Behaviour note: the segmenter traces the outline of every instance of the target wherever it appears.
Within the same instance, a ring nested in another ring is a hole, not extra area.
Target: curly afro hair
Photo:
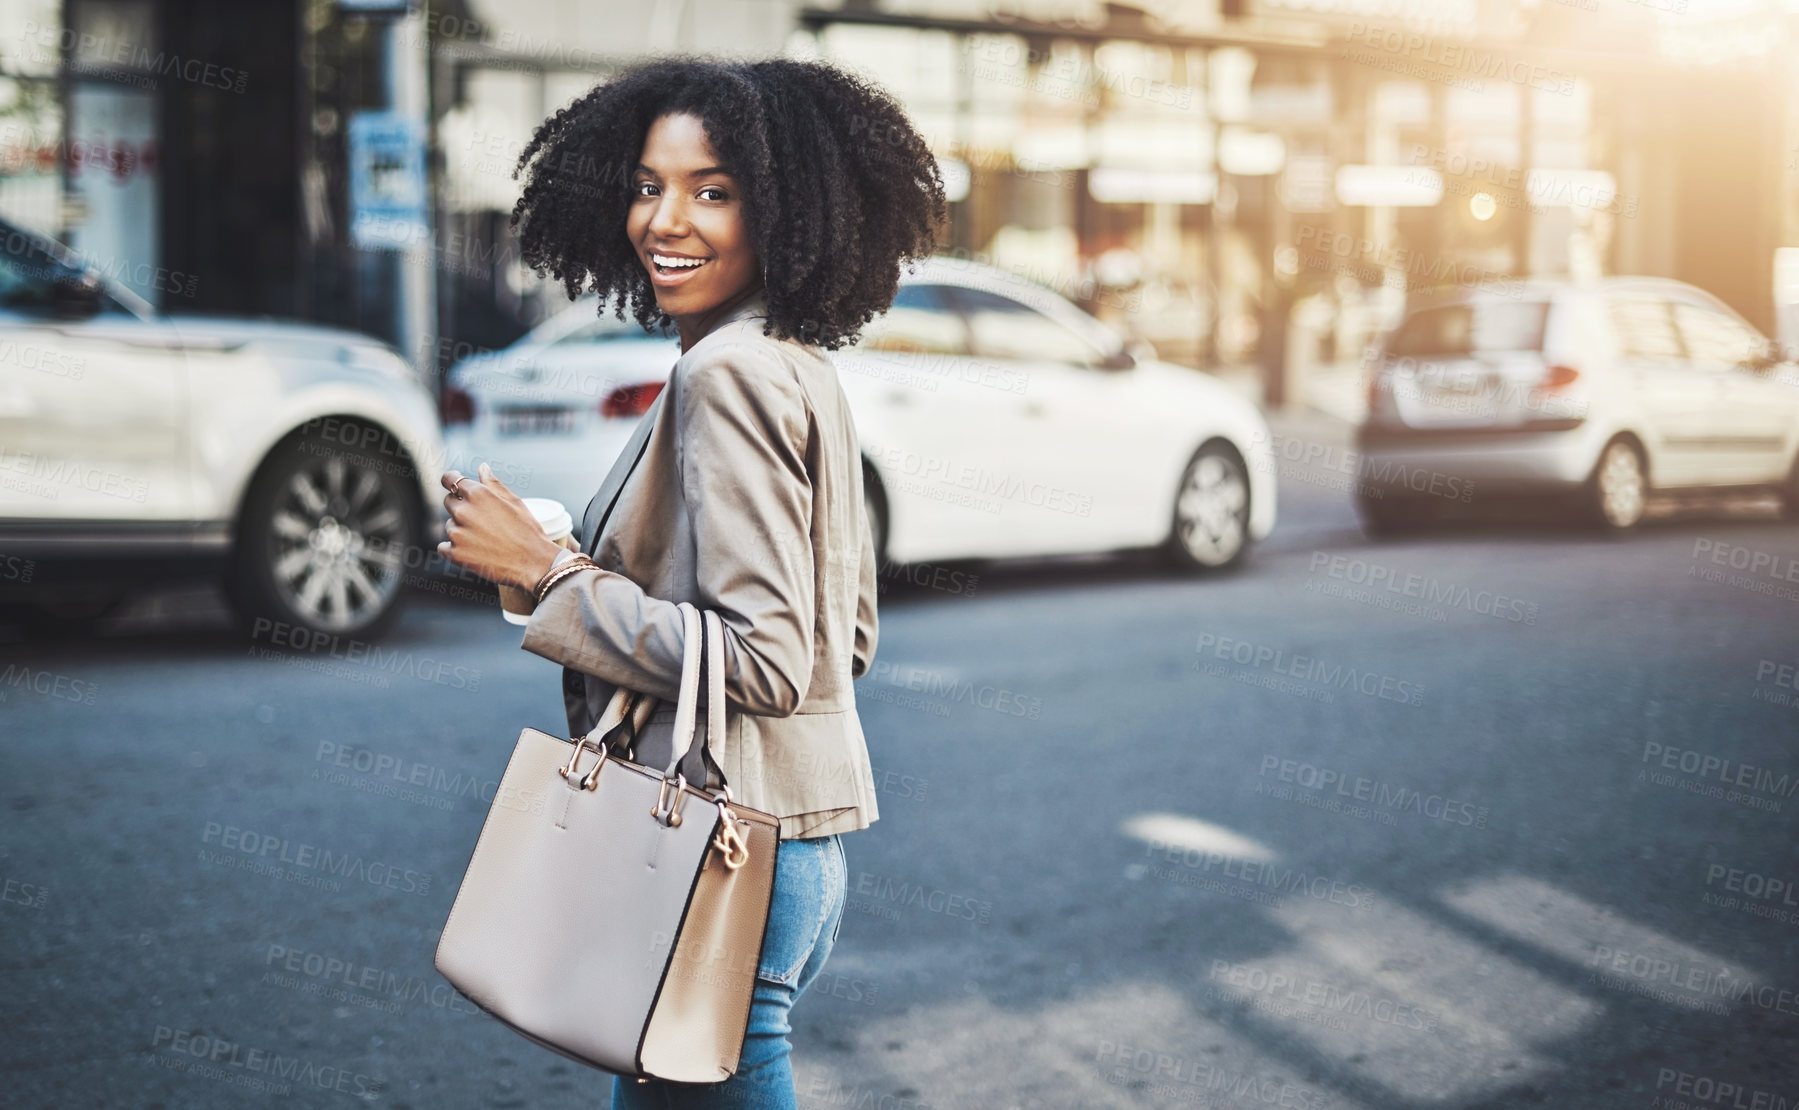
[[[668,329],[673,322],[657,305],[650,280],[625,233],[631,181],[648,128],[663,115],[689,114],[700,119],[714,151],[741,184],[744,221],[764,274],[768,314],[765,334],[835,349],[853,341],[870,319],[892,305],[902,263],[930,254],[946,207],[940,171],[929,149],[890,95],[828,64],[785,59],[740,62],[680,57],[649,61],[624,70],[545,120],[521,154],[513,176],[527,172],[526,184],[510,218],[526,264],[562,283],[571,299],[589,290],[648,328]]]

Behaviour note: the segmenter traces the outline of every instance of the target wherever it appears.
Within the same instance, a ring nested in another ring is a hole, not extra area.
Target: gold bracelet
[[[533,591],[535,602],[541,604],[549,589],[563,578],[576,571],[587,569],[600,569],[586,553],[577,553],[573,559],[546,573],[535,586]]]

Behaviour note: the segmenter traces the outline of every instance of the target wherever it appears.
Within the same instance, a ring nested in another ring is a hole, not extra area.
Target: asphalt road
[[[1281,526],[1238,575],[1187,580],[1140,559],[953,568],[935,586],[895,584],[884,600],[877,669],[857,686],[880,788],[880,821],[846,840],[852,901],[828,970],[794,1012],[797,1086],[803,1107],[1595,1108],[1776,1107],[1799,1101],[1799,689],[1799,530],[1749,508],[1678,511],[1619,541],[1552,527],[1482,527],[1372,543],[1361,535],[1329,463],[1283,474]],[[0,645],[6,830],[0,854],[7,1106],[603,1106],[611,1079],[532,1046],[452,996],[432,968],[433,948],[486,809],[478,794],[500,774],[521,726],[563,730],[556,667],[524,651],[490,604],[421,592],[379,656],[265,655],[231,636],[204,592],[146,599],[109,633],[52,645]],[[354,878],[250,869],[265,842],[355,857]],[[1282,428],[1339,447],[1342,427],[1318,418]],[[275,1055],[302,1062],[283,1080],[268,1071]]]

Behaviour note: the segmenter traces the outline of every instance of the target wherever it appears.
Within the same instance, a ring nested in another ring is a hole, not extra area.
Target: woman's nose
[[[659,239],[676,238],[685,233],[687,221],[683,206],[678,197],[665,195],[657,201],[648,230]]]

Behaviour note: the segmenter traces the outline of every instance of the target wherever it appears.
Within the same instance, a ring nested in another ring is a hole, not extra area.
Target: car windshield
[[[1415,311],[1406,318],[1388,346],[1391,354],[1405,356],[1475,355],[1488,353],[1541,350],[1549,306],[1546,301],[1476,301]]]

